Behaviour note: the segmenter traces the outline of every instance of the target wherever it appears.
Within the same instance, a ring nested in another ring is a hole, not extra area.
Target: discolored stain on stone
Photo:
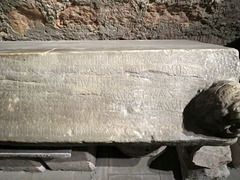
[[[193,5],[175,5],[159,4],[153,3],[148,5],[147,9],[144,16],[143,17],[143,21],[146,26],[150,26],[164,22],[180,24],[189,24],[195,22],[202,24],[206,23],[204,19],[204,17],[206,13],[206,8],[201,7],[197,4]]]
[[[134,8],[131,4],[126,4],[125,6],[121,6],[118,8],[112,8],[111,6],[107,6],[104,10],[105,17],[105,21],[108,23],[113,23],[111,24],[116,25],[118,24],[127,27],[133,27],[136,22],[137,13]]]
[[[69,7],[60,13],[59,17],[56,21],[56,26],[59,28],[69,28],[73,29],[74,27],[78,25],[83,26],[87,26],[90,30],[94,30],[98,28],[99,23],[98,18],[98,13],[96,9],[96,8],[89,6],[71,6]]]
[[[36,8],[32,9],[30,9],[24,6],[20,7],[17,8],[17,9],[10,12],[8,16],[9,16],[10,21],[10,25],[14,31],[18,32],[20,34],[24,35],[26,31],[30,28],[40,24],[44,24],[45,22],[45,20],[43,16],[40,11]]]

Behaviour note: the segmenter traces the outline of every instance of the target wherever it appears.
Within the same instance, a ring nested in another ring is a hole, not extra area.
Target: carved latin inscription
[[[156,138],[160,141],[165,141],[164,136],[168,136],[167,142],[173,140],[180,136],[182,132],[182,113],[185,107],[200,88],[219,78],[236,78],[235,73],[231,68],[236,66],[233,61],[231,66],[224,66],[225,61],[217,62],[208,57],[210,52],[201,53],[197,60],[192,58],[198,53],[194,51],[185,51],[184,57],[181,50],[160,50],[156,51],[91,51],[62,53],[62,52],[19,54],[0,55],[0,136],[1,140],[48,142],[80,142],[85,141],[89,142],[134,141],[145,141],[149,142]]]

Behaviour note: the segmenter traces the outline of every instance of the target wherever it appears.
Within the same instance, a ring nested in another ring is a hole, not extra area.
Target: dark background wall
[[[233,44],[240,40],[240,0],[16,0],[0,0],[0,40],[76,40],[93,39],[97,40],[104,39],[189,39],[222,45]]]

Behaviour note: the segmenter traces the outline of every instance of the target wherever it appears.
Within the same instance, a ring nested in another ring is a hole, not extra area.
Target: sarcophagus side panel
[[[174,48],[168,48],[168,41],[155,41],[151,48],[151,43],[143,41],[135,41],[138,47],[130,46],[125,48],[123,43],[104,42],[94,49],[93,42],[81,43],[74,48],[65,44],[66,48],[54,48],[54,42],[46,51],[37,48],[37,41],[33,48],[18,50],[2,51],[0,55],[0,141],[39,143],[53,142],[70,143],[93,142],[104,143],[117,142],[121,143],[130,142],[158,142],[172,144],[188,142],[195,143],[225,143],[224,139],[212,138],[193,134],[185,131],[182,124],[182,114],[185,107],[196,94],[200,90],[219,80],[228,80],[237,81],[239,72],[237,51],[219,46],[209,45],[204,48],[203,44],[184,41]],[[194,48],[183,46],[188,43],[194,43]],[[55,46],[59,46],[60,42],[56,42]]]

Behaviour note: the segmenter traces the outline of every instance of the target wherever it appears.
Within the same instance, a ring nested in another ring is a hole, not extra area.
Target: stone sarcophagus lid
[[[155,41],[84,41],[34,42],[0,42],[0,142],[36,143],[133,143],[154,143],[173,145],[188,143],[188,145],[204,144],[217,145],[229,143],[229,139],[205,136],[188,131],[184,128],[183,119],[183,112],[185,108],[198,92],[218,81],[225,80],[237,82],[239,75],[239,60],[237,50],[220,46],[189,41],[179,40],[157,40]]]

